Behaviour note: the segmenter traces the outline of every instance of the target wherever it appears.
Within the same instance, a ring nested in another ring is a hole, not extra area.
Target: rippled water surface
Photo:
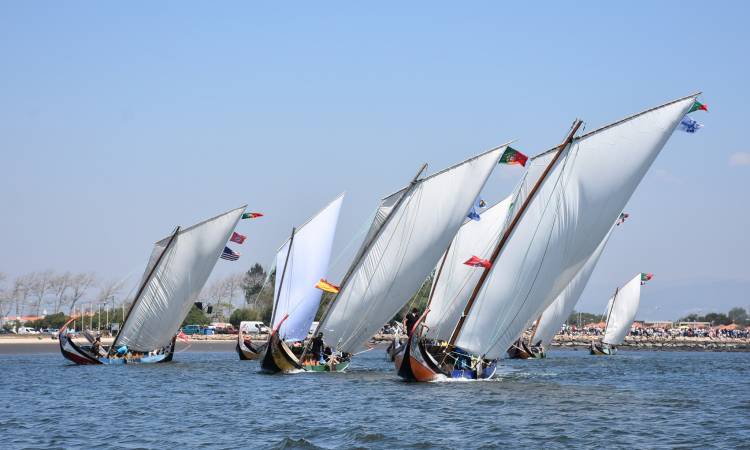
[[[539,361],[504,361],[495,380],[479,382],[406,383],[399,380],[380,348],[359,356],[346,374],[261,375],[256,362],[240,362],[234,352],[185,352],[177,354],[173,363],[137,366],[73,366],[56,353],[0,355],[0,396],[4,400],[0,417],[0,448],[364,448],[617,447],[750,448],[750,353],[635,352],[624,351],[613,357],[593,357],[582,351],[553,351],[548,359]]]

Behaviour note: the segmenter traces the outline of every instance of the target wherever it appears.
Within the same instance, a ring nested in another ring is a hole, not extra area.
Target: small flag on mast
[[[491,262],[485,259],[480,258],[476,256],[472,256],[469,260],[465,261],[464,264],[467,265],[474,267],[479,267],[490,268],[491,266]]]
[[[640,283],[641,285],[645,285],[647,281],[651,280],[653,277],[653,273],[641,273],[641,278]]]
[[[235,261],[239,259],[240,255],[239,253],[235,252],[228,247],[225,246],[225,247],[220,257],[226,260]]]
[[[181,341],[186,343],[189,342],[189,339],[187,335],[181,330],[180,331],[176,337]]]
[[[616,223],[617,227],[618,226],[622,224],[629,218],[629,214],[622,212],[624,213],[621,213]]]
[[[708,108],[707,105],[701,103],[696,100],[688,112],[688,113],[698,111],[700,110],[708,112]]]
[[[319,279],[321,280],[317,283],[315,287],[323,291],[331,293],[338,293],[340,290],[340,286],[337,286],[331,283],[324,279]]]
[[[694,133],[698,130],[704,126],[686,115],[681,121],[679,125],[680,129],[686,132],[690,133]]]
[[[499,163],[507,164],[512,165],[520,165],[525,166],[528,159],[529,158],[525,155],[509,146],[508,146],[501,157]]]
[[[478,221],[481,219],[480,215],[478,211],[479,208],[483,208],[486,206],[486,202],[482,199],[478,198],[472,206],[467,216],[468,218],[473,220]]]
[[[241,217],[241,219],[253,219],[261,217],[263,217],[263,214],[261,213],[254,212],[250,212],[248,213],[244,213]]]
[[[243,244],[247,237],[236,232],[233,232],[232,237],[231,235],[230,241],[240,244]]]

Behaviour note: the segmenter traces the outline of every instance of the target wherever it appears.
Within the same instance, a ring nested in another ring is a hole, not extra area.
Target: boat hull
[[[236,348],[238,355],[240,360],[256,360],[260,358],[264,353],[266,348],[267,342],[259,346],[255,346],[249,339],[244,339],[238,335],[238,340]]]
[[[422,346],[419,339],[415,339],[412,334],[405,344],[394,348],[394,362],[396,365],[397,374],[406,381],[425,382],[435,381],[443,375],[439,369],[433,367],[428,362]]]
[[[66,333],[59,336],[59,343],[62,356],[78,365],[113,365],[136,364],[147,364],[167,362],[172,361],[174,353],[175,340],[174,337],[170,345],[164,353],[156,355],[146,355],[136,358],[98,356],[93,353],[87,348],[76,344],[69,335]]]
[[[592,343],[590,350],[590,354],[598,356],[611,356],[617,354],[617,348],[613,346],[606,345],[601,343]]]
[[[546,354],[543,348],[529,345],[521,340],[518,340],[508,349],[507,353],[509,359],[541,359],[546,358]]]

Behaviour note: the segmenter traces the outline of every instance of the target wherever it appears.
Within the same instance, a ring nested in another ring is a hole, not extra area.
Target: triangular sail
[[[272,325],[273,330],[284,320],[278,332],[280,337],[287,341],[299,341],[305,339],[320,304],[322,291],[315,287],[321,278],[326,278],[334,236],[344,195],[342,194],[298,229],[291,240],[287,240],[278,252],[276,258],[276,266],[279,271],[276,278],[274,319]],[[280,271],[284,271],[282,284]],[[291,253],[288,252],[291,241]]]
[[[545,309],[534,329],[531,345],[537,345],[537,342],[543,348],[548,349],[555,336],[560,330],[562,325],[572,312],[588,282],[596,266],[614,228],[614,224],[608,233],[583,266],[575,276],[549,307]]]
[[[487,259],[495,246],[506,223],[509,209],[512,203],[512,197],[510,196],[482,212],[479,221],[467,220],[461,227],[435,269],[436,276],[433,282],[429,307],[430,311],[424,322],[427,327],[426,337],[431,339],[448,340],[483,270],[463,264],[474,255]]]
[[[177,332],[185,316],[198,296],[246,207],[241,207],[178,232],[171,244],[167,245],[170,238],[157,242],[148,264],[148,268],[139,297],[134,300],[133,305],[116,339],[118,345],[124,344],[134,351],[146,352],[164,347],[169,343]]]
[[[697,94],[649,110],[575,139],[564,151],[549,173],[493,266],[457,339],[456,345],[470,352],[498,359],[523,331],[562,291],[579,271],[602,240],[652,163],[682,118],[691,107]],[[540,172],[555,152],[541,155],[531,161],[529,172]],[[525,186],[520,187],[517,195],[523,196]],[[534,182],[534,176],[526,176],[527,182]]]
[[[621,345],[624,339],[633,324],[640,300],[641,274],[639,273],[624,286],[618,290],[616,297],[610,299],[608,305],[608,318],[606,327],[604,337],[602,342],[611,345]]]
[[[350,269],[350,273],[318,329],[324,333],[324,338],[339,351],[353,352],[361,348],[379,328],[394,316],[419,288],[462,223],[474,201],[501,156],[505,145],[470,159],[443,171],[417,181],[414,185],[398,193],[402,200],[396,207],[388,210],[390,217],[380,221],[378,232],[367,233],[373,237]]]

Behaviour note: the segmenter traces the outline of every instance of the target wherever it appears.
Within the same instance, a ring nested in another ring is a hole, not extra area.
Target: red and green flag
[[[641,285],[643,285],[648,281],[650,281],[653,277],[653,273],[641,273]]]
[[[263,215],[262,213],[254,212],[247,212],[249,213],[244,213],[241,217],[241,219],[253,219],[261,217],[263,217]]]
[[[472,256],[469,260],[465,261],[464,264],[467,265],[474,267],[479,267],[490,268],[492,264],[491,263],[491,262],[485,259],[480,258],[476,256]]]
[[[688,112],[692,112],[702,110],[708,112],[708,106],[697,101],[695,101]]]
[[[507,164],[512,165],[520,165],[525,166],[528,159],[529,158],[525,155],[509,146],[508,146],[501,157],[499,163]]]

